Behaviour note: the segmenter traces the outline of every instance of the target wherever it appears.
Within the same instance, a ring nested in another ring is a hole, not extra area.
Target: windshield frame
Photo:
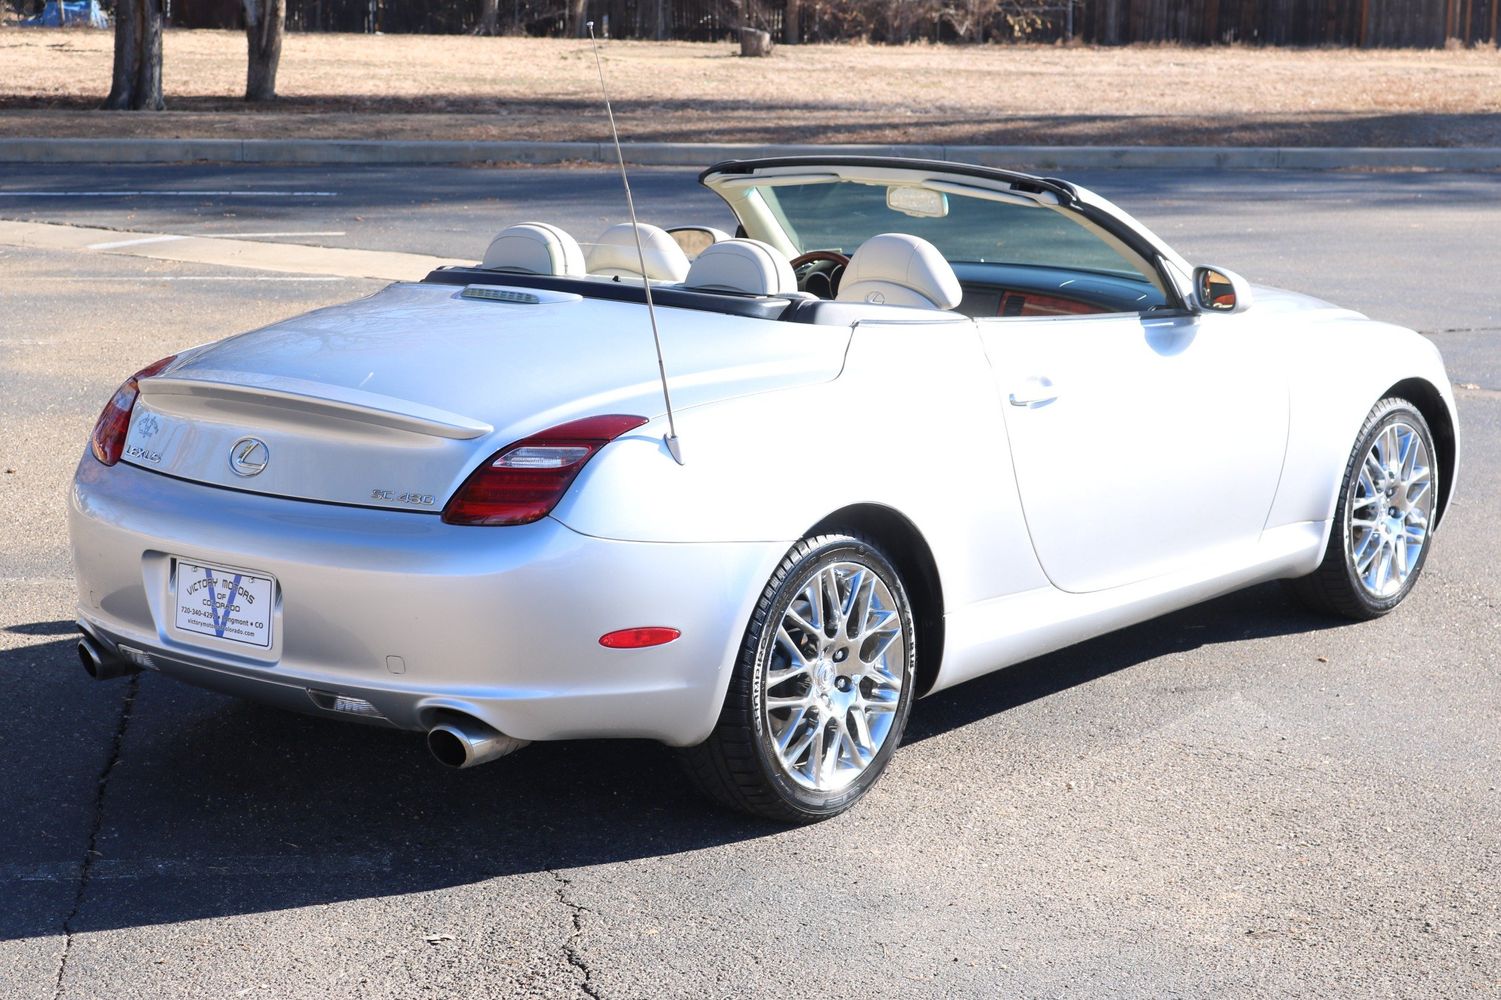
[[[842,182],[919,185],[926,180],[974,187],[1003,200],[1027,200],[1063,214],[1138,266],[1138,270],[1165,296],[1168,310],[1188,310],[1187,292],[1178,277],[1192,267],[1152,233],[1105,200],[1066,181],[988,167],[932,160],[857,156],[790,156],[720,162],[700,173],[699,182],[720,196],[737,218],[746,235],[769,243],[791,257],[798,253],[755,186]],[[1080,273],[1120,274],[1073,268]]]

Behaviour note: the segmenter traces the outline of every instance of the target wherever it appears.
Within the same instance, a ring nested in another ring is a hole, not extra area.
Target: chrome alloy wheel
[[[822,567],[793,598],[781,617],[762,676],[763,713],[771,751],[786,776],[803,788],[825,793],[842,790],[864,773],[886,742],[901,700],[907,656],[902,614],[889,586],[873,568],[858,562],[842,561]]]
[[[1418,429],[1400,419],[1382,428],[1366,453],[1347,505],[1346,535],[1349,547],[1350,563],[1362,588],[1374,598],[1387,598],[1399,593],[1418,564],[1428,537],[1434,498],[1434,478],[1428,449]]]

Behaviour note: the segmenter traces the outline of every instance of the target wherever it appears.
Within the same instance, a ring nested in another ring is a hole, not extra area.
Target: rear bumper
[[[520,527],[480,528],[445,525],[434,515],[311,504],[191,484],[125,465],[106,468],[85,455],[71,489],[69,519],[82,625],[115,652],[121,644],[146,653],[157,670],[195,684],[299,710],[330,714],[333,695],[365,699],[390,725],[425,730],[443,709],[467,713],[516,738],[645,737],[680,746],[700,742],[713,727],[752,606],[787,547],[787,542],[677,544],[621,542],[586,537],[551,519]],[[276,580],[269,650],[176,629],[173,562],[177,558],[268,575]],[[639,650],[606,650],[597,639],[610,630],[649,625],[671,626],[683,632],[672,644]]]

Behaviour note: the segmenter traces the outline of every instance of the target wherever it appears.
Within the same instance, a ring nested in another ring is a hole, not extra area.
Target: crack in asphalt
[[[72,908],[62,923],[64,943],[52,1000],[61,998],[74,935],[74,923],[80,913],[98,854],[96,848],[103,825],[104,802],[109,779],[120,758],[123,742],[139,687],[141,674],[131,675],[116,726],[107,760],[99,775],[86,851],[79,870],[77,887]]]
[[[592,971],[578,948],[577,943],[583,932],[582,915],[593,911],[569,898],[568,891],[573,882],[555,869],[546,869],[557,883],[556,893],[558,901],[571,911],[572,930],[563,946],[564,955],[571,966],[580,972],[582,979],[580,986],[582,992],[595,1000],[601,1000],[601,994],[592,982]]]

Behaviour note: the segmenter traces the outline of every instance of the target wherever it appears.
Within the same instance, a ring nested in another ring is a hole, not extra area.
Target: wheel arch
[[[836,510],[815,524],[805,533],[805,537],[826,533],[853,533],[879,542],[892,559],[906,586],[913,609],[919,655],[917,665],[917,697],[931,690],[939,674],[944,650],[944,607],[941,577],[931,549],[921,532],[909,518],[891,507],[874,503],[857,503]]]
[[[1439,486],[1434,524],[1435,529],[1440,525],[1447,511],[1454,484],[1457,467],[1457,431],[1453,415],[1438,388],[1425,379],[1416,377],[1402,380],[1388,388],[1379,398],[1399,397],[1406,400],[1416,407],[1429,425],[1438,452]]]

